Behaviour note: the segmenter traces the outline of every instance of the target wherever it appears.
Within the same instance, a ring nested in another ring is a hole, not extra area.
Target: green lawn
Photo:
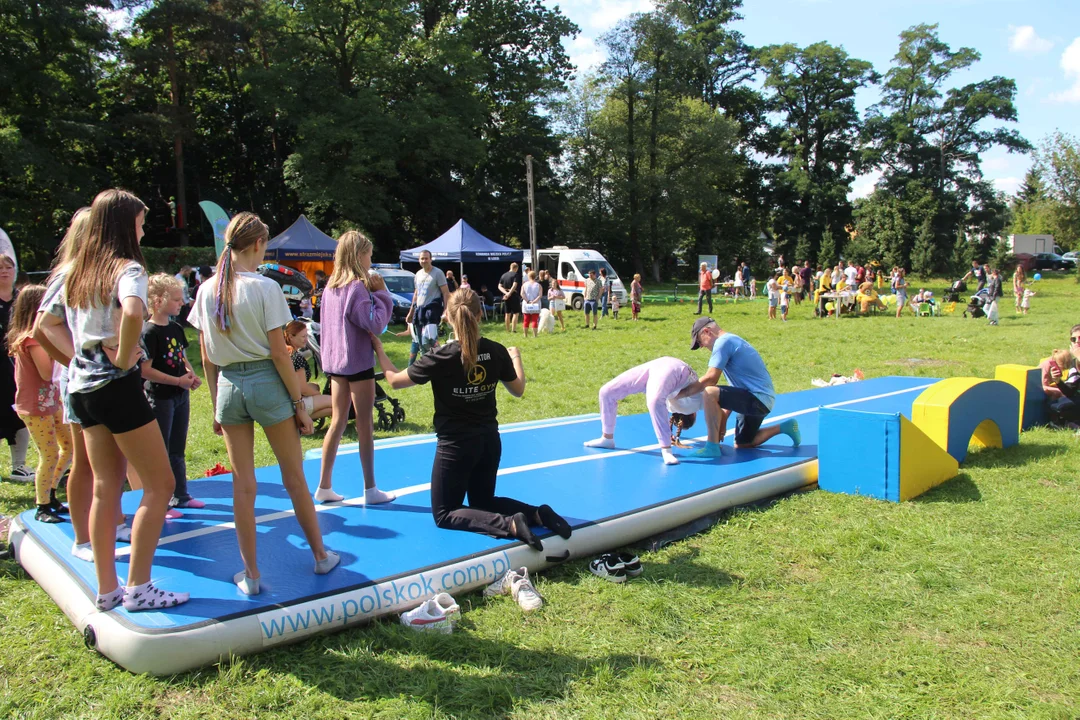
[[[1080,715],[1080,565],[1075,547],[1080,518],[1080,440],[1065,431],[1035,430],[1016,449],[973,451],[960,476],[913,502],[899,505],[814,491],[788,497],[765,506],[733,512],[710,531],[644,556],[645,574],[620,587],[592,576],[580,560],[545,573],[537,583],[548,604],[528,618],[507,598],[460,597],[466,616],[453,636],[418,636],[390,620],[167,679],[132,676],[90,650],[50,599],[12,562],[0,562],[0,717],[173,718],[507,717],[838,718],[1073,718]],[[790,322],[767,321],[765,301],[718,306],[714,314],[721,325],[751,341],[764,355],[780,392],[809,388],[811,379],[861,368],[867,376],[896,375],[990,377],[999,362],[1036,363],[1053,348],[1065,346],[1080,289],[1070,276],[1042,281],[1029,317],[1015,316],[1008,297],[999,328],[956,315],[938,318],[888,317],[813,320],[808,304],[793,307]],[[576,314],[567,333],[524,341],[489,323],[489,337],[522,347],[529,383],[525,398],[499,397],[504,422],[595,412],[598,387],[621,370],[664,354],[685,359],[701,371],[708,358],[689,351],[690,304],[646,305],[642,322],[603,320],[599,331],[584,331]],[[205,387],[195,393],[188,474],[195,475],[226,458],[223,444],[211,431]],[[425,387],[393,392],[409,415],[403,433],[430,432],[431,394]],[[32,487],[2,482],[0,511],[8,515],[32,506]],[[622,414],[644,412],[641,396],[624,403]],[[390,352],[401,361],[408,345],[395,338]],[[256,460],[268,465],[271,455],[262,441]]]

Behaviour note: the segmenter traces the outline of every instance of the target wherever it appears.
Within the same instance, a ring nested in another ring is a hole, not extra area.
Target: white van
[[[538,250],[538,270],[547,270],[550,276],[558,278],[559,284],[566,296],[569,307],[579,311],[583,306],[585,281],[590,270],[596,271],[598,278],[600,269],[606,269],[608,277],[612,282],[612,291],[617,295],[622,306],[626,308],[628,300],[627,290],[615,271],[601,253],[595,250],[581,249],[571,249],[565,246],[556,246],[551,248]]]

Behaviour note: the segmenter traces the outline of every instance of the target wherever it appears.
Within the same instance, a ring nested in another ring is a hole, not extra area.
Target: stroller
[[[268,263],[258,267],[259,273],[274,280],[282,287],[295,317],[308,325],[309,335],[309,351],[315,362],[315,377],[319,376],[321,366],[320,324],[309,318],[303,317],[299,312],[299,300],[309,298],[314,288],[308,279],[301,273],[289,267],[272,263]],[[405,411],[397,400],[389,397],[377,382],[385,377],[383,373],[377,373],[375,377],[375,410],[377,414],[376,426],[384,431],[393,431],[405,418]],[[327,377],[322,388],[323,394],[330,395],[330,381]],[[325,417],[315,421],[315,428],[320,430],[325,423]],[[350,405],[349,420],[355,420],[355,410]]]
[[[967,284],[962,280],[957,280],[951,287],[945,291],[944,296],[946,302],[956,303],[960,301],[960,294],[967,292]]]
[[[963,313],[965,318],[970,314],[972,318],[977,319],[982,318],[986,316],[986,307],[990,302],[988,289],[984,288],[970,298],[967,306]]]
[[[374,408],[377,414],[376,427],[384,431],[393,431],[405,418],[405,412],[399,401],[390,397],[382,388],[378,381],[383,380],[386,376],[380,372],[375,375],[375,389]],[[315,373],[317,377],[321,368],[320,324],[308,319],[301,318],[309,327],[309,339],[308,346],[315,363]],[[322,390],[323,394],[330,395],[330,380],[328,376],[324,382]],[[355,409],[350,403],[349,420],[355,420]],[[316,423],[316,427],[321,429],[326,418],[321,418]]]

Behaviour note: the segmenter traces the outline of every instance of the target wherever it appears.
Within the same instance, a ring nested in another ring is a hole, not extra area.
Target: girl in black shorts
[[[498,538],[518,538],[538,551],[544,547],[529,526],[543,526],[566,538],[571,536],[571,526],[548,505],[538,507],[495,495],[496,477],[501,456],[501,440],[497,423],[496,387],[500,382],[515,398],[523,395],[526,382],[519,350],[480,337],[478,320],[481,312],[479,297],[470,289],[460,289],[451,295],[445,314],[458,341],[446,344],[421,357],[404,371],[397,371],[378,339],[373,337],[373,346],[387,381],[395,389],[431,382],[435,408],[434,424],[438,442],[431,480],[431,504],[435,522],[441,528],[483,533]],[[463,505],[467,495],[469,506]]]
[[[62,293],[74,351],[68,382],[72,419],[82,427],[95,480],[90,516],[90,535],[99,588],[96,604],[104,612],[123,602],[126,610],[158,610],[186,602],[189,594],[156,588],[150,579],[153,557],[174,487],[173,475],[162,435],[143,389],[139,366],[141,333],[147,307],[147,276],[140,247],[146,207],[136,196],[121,190],[103,190],[91,205],[89,234],[79,246],[67,272]],[[126,588],[119,585],[114,559],[118,508],[123,486],[125,458],[144,482],[143,495],[132,524],[132,548]],[[42,330],[60,330],[65,320],[48,312],[40,317]]]

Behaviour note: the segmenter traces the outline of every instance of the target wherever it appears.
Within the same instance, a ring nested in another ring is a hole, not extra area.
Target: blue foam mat
[[[230,475],[194,480],[188,485],[192,494],[207,503],[206,509],[184,510],[184,518],[167,522],[155,558],[153,577],[163,588],[190,591],[193,600],[170,611],[135,613],[116,610],[127,625],[151,632],[177,630],[295,603],[415,573],[518,544],[514,542],[436,528],[431,516],[427,485],[435,449],[434,437],[421,436],[382,444],[375,453],[377,483],[384,490],[412,489],[393,503],[379,506],[323,506],[318,515],[326,546],[342,554],[342,566],[324,577],[312,574],[313,560],[294,517],[290,514],[260,523],[258,548],[263,592],[254,598],[242,595],[230,579],[242,566],[233,529],[221,527],[233,519]],[[896,377],[781,395],[767,423],[792,415],[799,420],[804,444],[797,449],[782,435],[756,450],[744,450],[716,460],[700,460],[678,451],[682,465],[663,466],[648,415],[619,417],[616,432],[617,451],[583,449],[582,441],[600,436],[599,420],[591,416],[539,422],[504,434],[499,494],[535,504],[549,503],[577,528],[813,459],[817,456],[817,406],[835,405],[876,412],[901,412],[910,417],[912,401],[935,379]],[[71,557],[71,524],[36,523],[30,510],[19,518],[30,534],[40,540],[58,564],[57,570],[72,573],[91,598],[96,584],[92,565]],[[257,469],[256,518],[292,510],[276,466]],[[362,495],[362,479],[357,454],[340,454],[335,467],[335,489],[349,496]],[[304,467],[311,491],[317,486],[319,460],[307,460]],[[123,497],[124,512],[133,513],[141,498],[137,491]],[[126,556],[118,558],[118,575],[127,575]]]

